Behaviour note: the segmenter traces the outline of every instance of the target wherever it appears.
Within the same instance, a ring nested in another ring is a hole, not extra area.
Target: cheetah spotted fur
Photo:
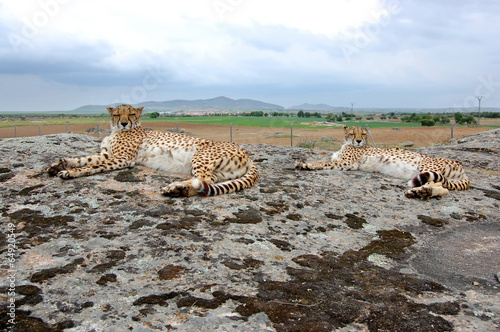
[[[470,188],[470,183],[461,162],[443,158],[434,158],[415,152],[398,148],[385,149],[367,146],[367,130],[360,127],[344,127],[345,139],[340,151],[333,154],[330,162],[307,163],[303,162],[298,163],[295,169],[304,170],[336,169],[341,170],[358,170],[372,172],[378,172],[398,178],[409,179],[408,185],[413,188],[405,192],[405,196],[410,198],[419,197],[423,199],[442,196],[448,194],[450,190],[466,190]]]
[[[121,105],[114,108],[108,106],[112,133],[101,142],[101,152],[95,155],[78,158],[64,158],[49,167],[48,174],[66,179],[92,175],[97,173],[122,169],[138,164],[165,171],[179,174],[194,175],[190,180],[172,183],[161,189],[161,193],[166,196],[192,196],[196,195],[211,196],[229,193],[252,187],[258,180],[258,170],[246,151],[237,145],[229,142],[218,142],[176,133],[148,130],[142,129],[140,120],[144,107],[135,108],[129,105]]]

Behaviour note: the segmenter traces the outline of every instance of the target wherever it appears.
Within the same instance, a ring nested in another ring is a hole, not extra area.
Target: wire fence
[[[313,127],[305,127],[296,128],[292,125],[288,128],[262,127],[251,127],[227,125],[211,125],[161,121],[157,122],[143,122],[143,127],[156,130],[177,132],[218,141],[230,141],[241,144],[263,144],[301,147],[315,149],[338,150],[343,143],[344,130],[340,127],[327,126],[323,128]],[[395,126],[390,128],[368,128],[371,135],[370,143],[379,147],[392,147],[396,146],[410,148],[443,144],[454,138],[458,138],[492,129],[489,127],[448,125],[444,127],[399,127]],[[79,133],[102,138],[110,134],[110,127],[108,122],[90,124],[74,124],[20,126],[4,127],[0,128],[0,138],[40,136],[61,133]]]

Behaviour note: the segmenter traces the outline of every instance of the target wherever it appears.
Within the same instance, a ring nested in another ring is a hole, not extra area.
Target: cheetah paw
[[[432,197],[440,198],[440,197],[448,194],[449,193],[448,189],[444,188],[441,183],[430,182],[422,186],[413,188],[405,192],[405,196],[409,198],[420,198],[423,200],[427,200]]]
[[[416,187],[418,188],[413,188],[408,190],[405,192],[405,196],[408,198],[420,198],[423,200],[428,200],[430,194],[428,190],[426,188],[420,187]]]
[[[66,165],[65,161],[61,159],[56,163],[55,163],[48,168],[47,171],[50,176],[58,176],[60,172],[66,169]]]
[[[188,197],[193,196],[198,194],[189,184],[185,183],[173,183],[161,189],[161,194],[165,196],[172,197]]]
[[[62,179],[68,179],[73,178],[68,170],[64,170],[62,171],[61,171],[56,175]]]
[[[295,169],[298,170],[313,170],[310,165],[305,162],[300,162],[296,164]],[[317,168],[320,169],[322,168]]]

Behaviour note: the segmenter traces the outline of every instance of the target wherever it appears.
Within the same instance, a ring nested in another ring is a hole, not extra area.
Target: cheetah
[[[112,133],[102,140],[100,154],[77,158],[63,158],[49,167],[47,171],[51,175],[66,179],[88,176],[101,172],[117,170],[132,167],[137,164],[160,170],[179,174],[192,175],[190,180],[171,183],[160,190],[162,195],[173,197],[184,196],[188,197],[197,195],[212,196],[230,193],[252,187],[257,182],[259,175],[256,165],[245,150],[236,144],[228,142],[218,142],[177,133],[146,130],[141,126],[141,118],[143,107],[134,108],[130,105],[122,105],[115,107],[107,107],[110,115],[110,121]]]
[[[397,148],[385,149],[367,146],[367,130],[359,126],[351,127],[344,126],[345,136],[344,143],[340,150],[333,154],[330,162],[305,163],[301,162],[296,165],[296,169],[305,170],[335,169],[342,170],[358,170],[372,172],[378,172],[398,178],[409,179],[408,186],[413,187],[405,192],[405,196],[409,198],[419,197],[425,199],[447,195],[450,190],[466,190],[470,188],[470,183],[461,162],[443,158],[435,158],[404,149]]]

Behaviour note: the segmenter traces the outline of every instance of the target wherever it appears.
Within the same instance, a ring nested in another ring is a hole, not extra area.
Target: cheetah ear
[[[111,114],[114,110],[115,109],[111,107],[107,107],[108,112]]]
[[[347,125],[343,125],[343,129],[346,130],[348,129],[348,126]]]
[[[140,107],[136,108],[137,111],[141,114],[142,114],[144,107]]]

